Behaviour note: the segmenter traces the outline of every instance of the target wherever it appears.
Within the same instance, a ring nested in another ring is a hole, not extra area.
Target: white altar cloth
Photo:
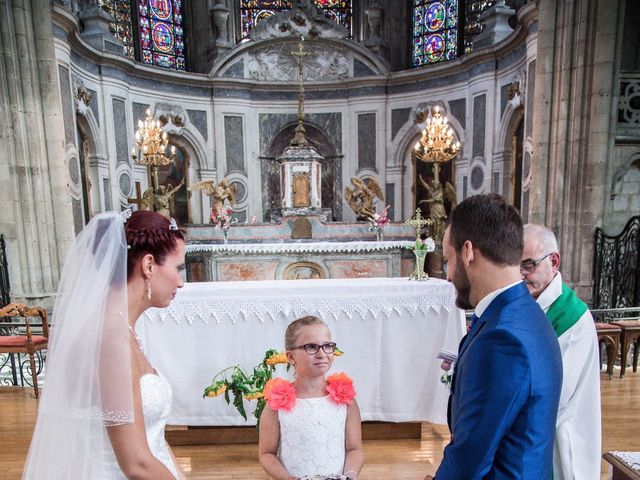
[[[270,348],[284,349],[284,331],[291,321],[304,315],[317,315],[327,322],[335,341],[345,354],[335,360],[332,371],[345,371],[353,378],[363,420],[399,422],[422,421],[445,424],[448,390],[440,381],[440,362],[435,356],[442,348],[455,352],[465,331],[464,313],[454,306],[454,287],[446,281],[432,279],[423,282],[409,281],[403,278],[372,278],[368,279],[351,279],[197,283],[187,283],[167,309],[148,309],[137,329],[145,344],[151,363],[169,380],[174,392],[173,407],[168,423],[175,425],[238,425],[253,424],[251,414],[256,402],[245,402],[250,421],[245,423],[233,406],[227,405],[223,398],[202,398],[203,391],[216,373],[228,366],[239,364],[248,372],[263,359],[265,351]],[[275,375],[292,378],[280,364]]]

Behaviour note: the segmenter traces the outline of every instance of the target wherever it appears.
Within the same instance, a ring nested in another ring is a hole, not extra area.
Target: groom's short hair
[[[450,242],[457,253],[461,251],[462,247],[466,241],[470,241],[474,247],[480,251],[482,255],[497,265],[519,265],[521,260],[524,246],[522,221],[518,211],[501,196],[493,193],[491,194],[477,195],[469,197],[456,206],[450,216]]]

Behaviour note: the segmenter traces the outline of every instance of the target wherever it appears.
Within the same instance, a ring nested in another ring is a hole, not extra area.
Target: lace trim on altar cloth
[[[230,319],[234,324],[240,321],[246,321],[252,317],[257,317],[261,323],[291,316],[316,315],[322,318],[332,318],[336,320],[344,315],[350,319],[356,318],[363,319],[369,315],[377,317],[381,314],[388,316],[407,313],[412,316],[419,314],[426,315],[432,310],[440,311],[455,308],[454,297],[443,288],[441,292],[427,296],[410,295],[406,296],[395,294],[386,296],[335,297],[299,298],[291,297],[279,299],[269,298],[236,298],[221,301],[214,298],[200,299],[187,298],[175,299],[169,307],[162,309],[149,309],[144,314],[148,320],[173,321],[177,323],[185,322],[192,325],[195,320],[206,324],[211,321],[218,323]]]
[[[351,253],[374,252],[381,252],[398,249],[407,248],[414,243],[407,241],[355,241],[353,242],[324,242],[302,243],[258,244],[191,244],[186,246],[186,252],[191,253],[195,252],[199,253],[210,252],[221,255],[256,254],[322,253]]]
[[[640,452],[622,452],[612,451],[611,454],[616,457],[629,467],[635,471],[640,472]]]

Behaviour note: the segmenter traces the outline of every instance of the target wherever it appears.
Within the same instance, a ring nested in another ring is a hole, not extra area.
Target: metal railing
[[[590,309],[591,312],[594,318],[597,322],[606,323],[630,320],[640,320],[640,307],[627,307],[623,308],[612,308]]]
[[[620,234],[613,236],[606,235],[602,229],[596,227],[595,236],[595,249],[593,271],[593,307],[599,309],[604,309],[640,306],[640,216],[634,216],[628,222]]]
[[[10,291],[9,276],[5,242],[4,235],[0,235],[0,307],[7,306],[10,302]]]

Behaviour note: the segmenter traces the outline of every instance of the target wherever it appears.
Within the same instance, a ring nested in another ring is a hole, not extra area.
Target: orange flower
[[[344,353],[341,349],[336,346],[336,347],[333,353],[334,357],[338,357],[343,355]]]
[[[331,400],[338,404],[345,404],[350,405],[355,397],[356,392],[353,386],[353,382],[349,376],[342,372],[340,372],[327,377],[327,391]]]
[[[274,378],[269,380],[265,386],[263,393],[269,407],[274,411],[281,410],[289,412],[292,410],[296,402],[296,395],[295,388],[292,383],[281,378]]]
[[[227,389],[227,385],[223,384],[218,387],[214,389],[209,390],[207,394],[208,397],[216,397],[224,393]]]
[[[288,363],[288,359],[287,358],[286,353],[279,353],[271,356],[267,359],[266,363],[267,365],[272,366],[278,364],[284,364]]]
[[[243,395],[243,397],[247,400],[253,400],[261,398],[263,395],[263,393],[261,392],[253,392],[255,393],[251,393]]]

